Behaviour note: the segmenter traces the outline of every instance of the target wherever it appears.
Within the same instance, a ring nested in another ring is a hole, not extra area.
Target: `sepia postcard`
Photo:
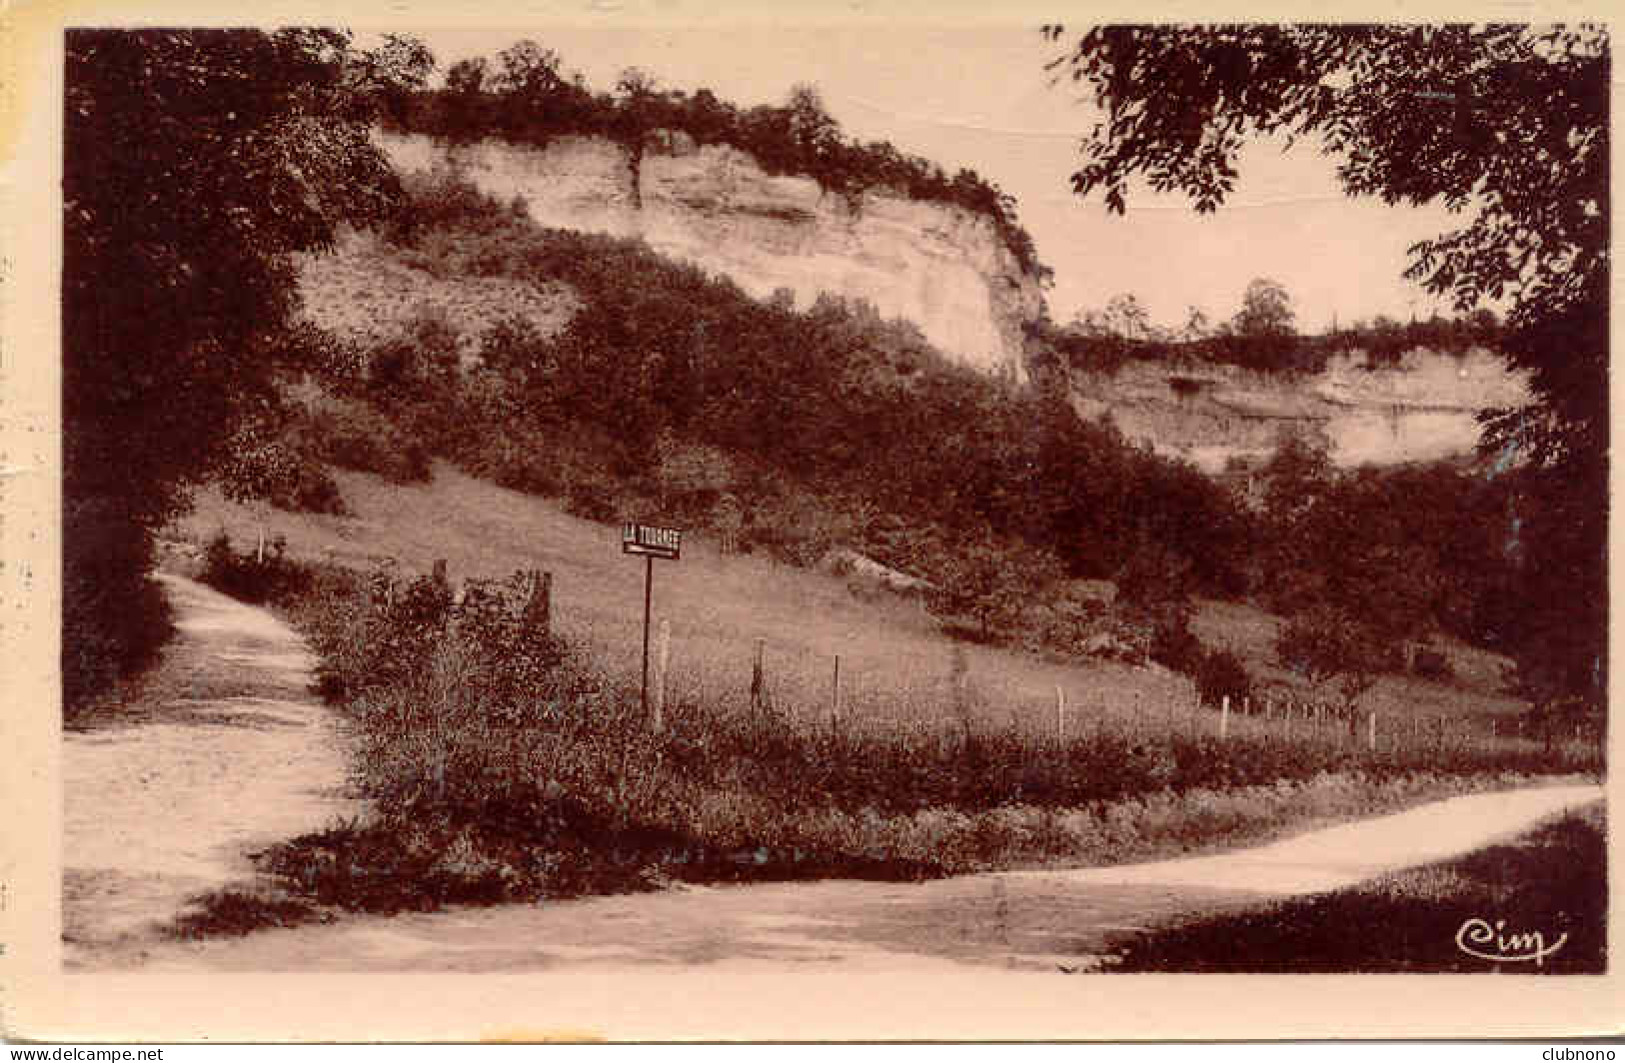
[[[1336,10],[646,1],[492,8],[410,2],[349,8],[19,4],[3,13],[3,685],[0,877],[0,1031],[31,1041],[970,1041],[1590,1037],[1621,1033],[1609,792],[1612,23],[1582,6]]]

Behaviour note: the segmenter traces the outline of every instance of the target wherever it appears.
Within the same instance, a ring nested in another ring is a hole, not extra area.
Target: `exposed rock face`
[[[1502,356],[1477,348],[1457,356],[1419,349],[1408,352],[1396,367],[1367,368],[1361,352],[1334,358],[1319,375],[1295,378],[1255,373],[1227,366],[1172,369],[1164,364],[1133,361],[1114,374],[1073,373],[1072,402],[1079,415],[1091,419],[1108,414],[1128,438],[1168,456],[1182,458],[1213,474],[1234,463],[1248,466],[1266,460],[1289,435],[1324,444],[1333,463],[1346,467],[1453,459],[1474,454],[1482,433],[1477,414],[1488,409],[1525,407],[1531,400],[1526,373],[1510,368]]]
[[[1021,325],[1039,315],[1043,298],[1035,279],[1022,273],[989,219],[955,207],[869,191],[853,205],[809,178],[768,175],[746,154],[725,146],[696,146],[685,135],[657,133],[649,138],[635,188],[627,150],[617,143],[596,137],[562,136],[540,149],[490,140],[452,147],[421,135],[379,134],[379,142],[402,171],[452,167],[482,190],[505,201],[521,196],[539,224],[644,239],[653,250],[730,278],[752,297],[767,298],[780,288],[793,292],[798,307],[807,308],[821,292],[868,301],[884,316],[908,318],[944,353],[987,372],[1025,379]]]

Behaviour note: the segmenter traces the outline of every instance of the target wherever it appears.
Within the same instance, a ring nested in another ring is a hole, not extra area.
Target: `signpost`
[[[645,603],[643,637],[641,705],[645,719],[649,714],[648,691],[650,634],[650,616],[652,597],[652,561],[657,558],[675,561],[680,557],[681,530],[671,529],[628,522],[623,524],[622,548],[624,554],[645,556],[646,562]]]

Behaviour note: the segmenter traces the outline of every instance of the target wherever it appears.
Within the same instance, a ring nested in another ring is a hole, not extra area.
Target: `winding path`
[[[194,899],[212,891],[251,885],[256,874],[248,855],[265,845],[327,826],[361,811],[361,803],[345,796],[346,765],[332,716],[308,691],[314,661],[300,636],[270,614],[182,577],[159,575],[173,608],[177,632],[137,698],[64,735],[63,902],[64,966],[71,970],[139,962],[148,948],[163,940],[162,928],[188,912]]]

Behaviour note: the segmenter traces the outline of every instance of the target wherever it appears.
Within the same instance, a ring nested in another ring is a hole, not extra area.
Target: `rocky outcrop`
[[[731,279],[753,297],[766,298],[786,289],[803,309],[823,293],[870,302],[883,316],[912,320],[935,346],[956,360],[995,374],[1024,380],[1023,325],[1041,313],[1042,295],[1036,280],[1022,271],[988,218],[959,208],[871,190],[851,201],[803,177],[767,175],[749,155],[725,146],[697,146],[684,134],[651,135],[635,176],[625,147],[598,137],[564,136],[540,149],[491,140],[451,146],[421,135],[379,134],[379,141],[400,170],[453,168],[488,194],[506,201],[522,198],[532,216],[543,225],[644,239],[653,250]]]
[[[1324,446],[1334,464],[1346,467],[1455,459],[1474,454],[1483,432],[1477,415],[1488,409],[1519,408],[1531,402],[1527,374],[1511,368],[1501,355],[1477,348],[1456,355],[1413,349],[1395,366],[1369,368],[1361,351],[1334,358],[1318,375],[1299,377],[1264,374],[1218,365],[1174,369],[1156,362],[1130,362],[1114,374],[1074,372],[1071,402],[1082,418],[1108,417],[1129,439],[1213,473],[1262,463],[1289,436],[1304,438]]]

